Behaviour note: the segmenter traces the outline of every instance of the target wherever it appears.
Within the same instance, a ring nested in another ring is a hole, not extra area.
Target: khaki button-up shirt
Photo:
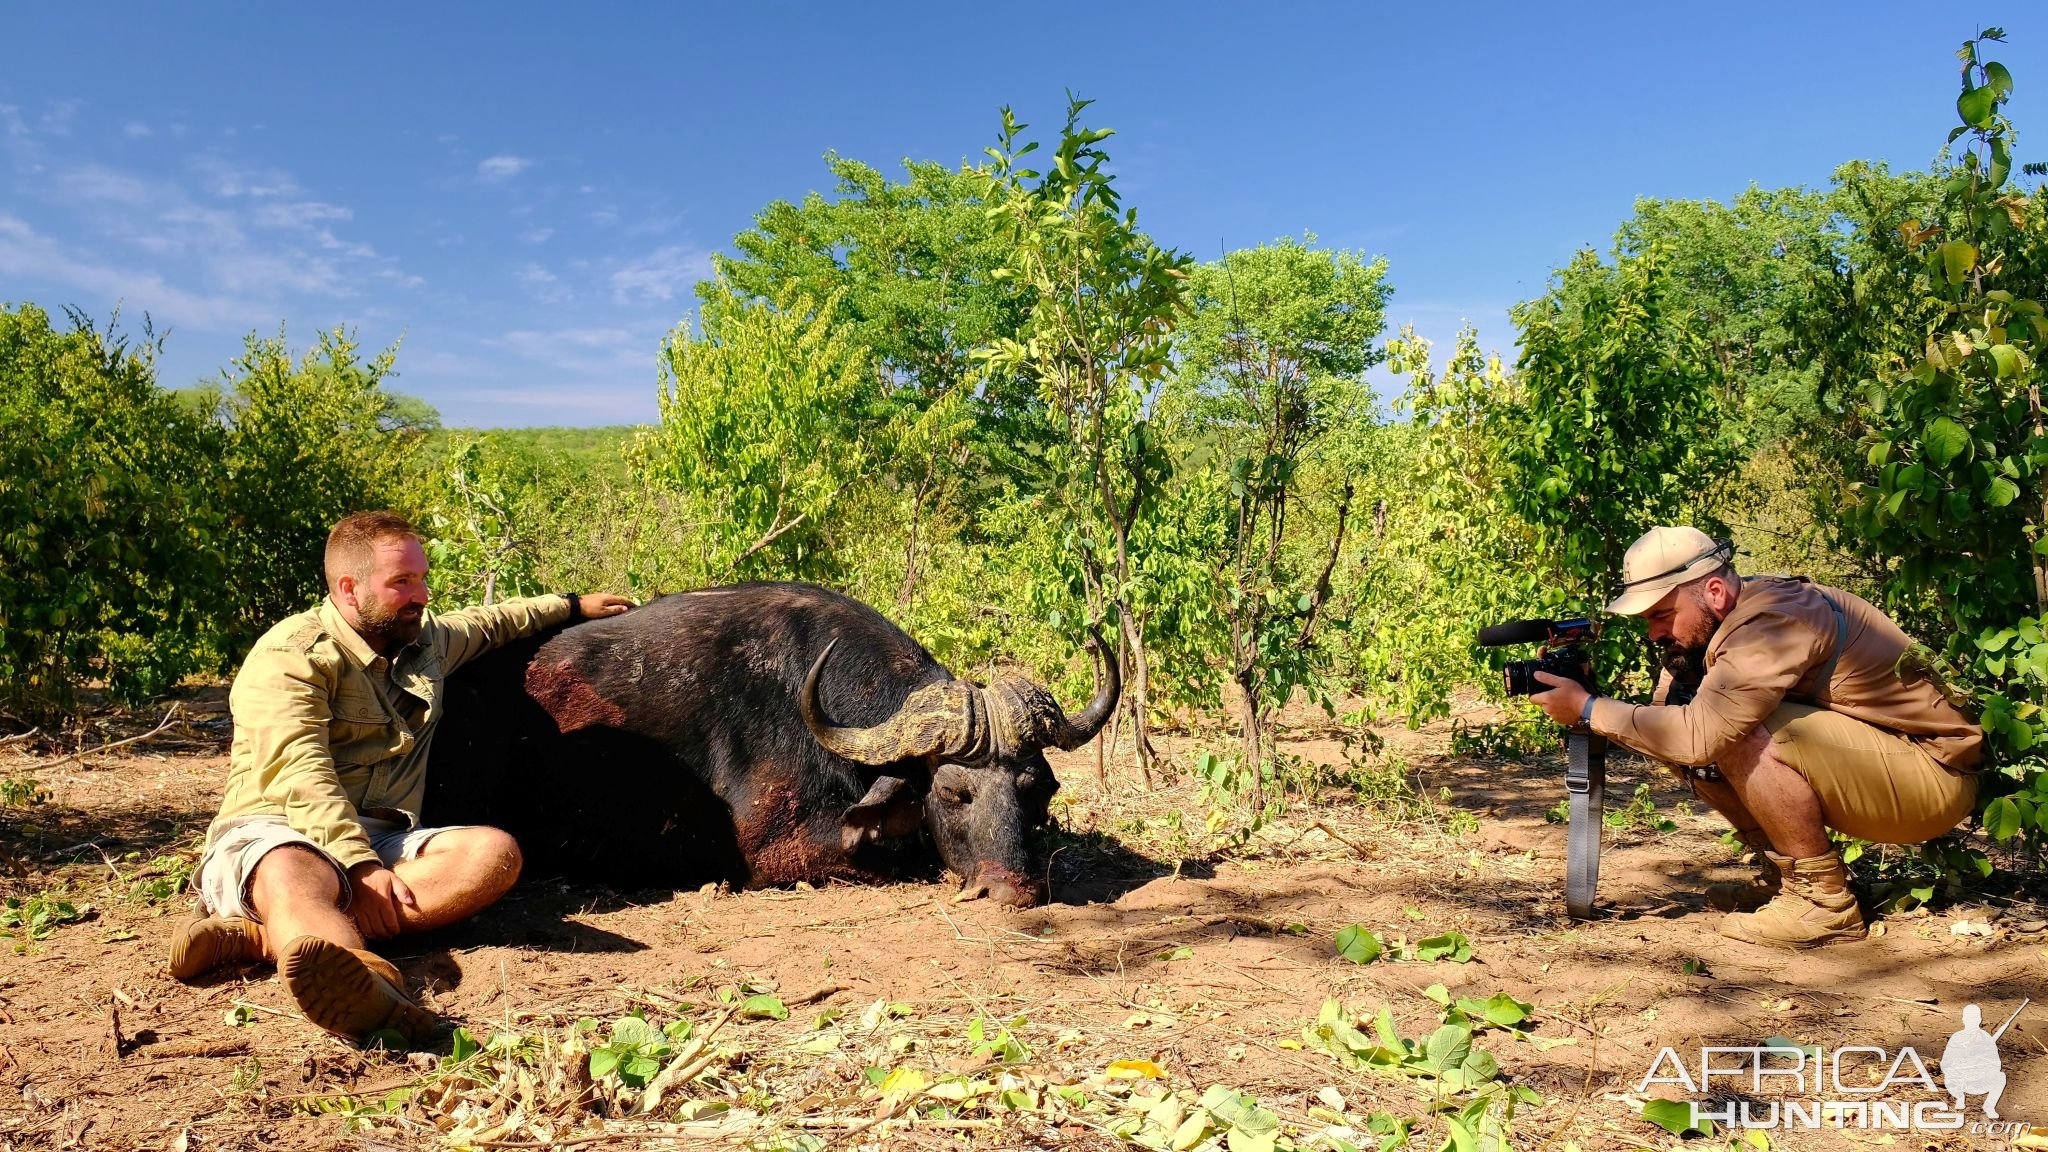
[[[540,596],[424,616],[419,638],[387,660],[353,630],[330,599],[275,626],[257,642],[234,681],[229,700],[234,728],[227,785],[220,812],[209,831],[209,844],[229,820],[252,815],[281,816],[348,868],[378,859],[359,820],[366,816],[412,826],[419,824],[430,742],[443,709],[444,678],[462,665],[497,646],[568,620],[570,604],[564,596]]]
[[[1911,639],[1879,609],[1851,593],[1794,578],[1753,576],[1744,582],[1736,604],[1711,637],[1705,655],[1707,671],[1692,701],[1681,706],[1639,706],[1604,697],[1593,704],[1590,728],[1638,752],[1669,763],[1693,766],[1711,765],[1787,700],[1816,703],[1912,741],[1949,769],[1973,771],[1982,757],[1983,729],[1953,706],[1928,679],[1902,677],[1898,664]],[[1832,656],[1827,684],[1816,683]]]

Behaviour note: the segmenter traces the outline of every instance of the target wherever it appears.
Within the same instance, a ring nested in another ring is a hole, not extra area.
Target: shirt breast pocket
[[[396,752],[397,730],[389,714],[376,700],[345,692],[334,704],[330,723],[329,746],[336,763],[347,765],[368,765],[387,759]]]

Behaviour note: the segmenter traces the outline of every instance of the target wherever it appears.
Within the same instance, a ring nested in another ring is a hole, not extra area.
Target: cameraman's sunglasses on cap
[[[1639,615],[1653,607],[1671,589],[1732,562],[1736,549],[1732,539],[1710,540],[1706,549],[1695,552],[1682,561],[1658,571],[1623,580],[1618,585],[1615,598],[1607,607],[1608,612],[1625,615]]]

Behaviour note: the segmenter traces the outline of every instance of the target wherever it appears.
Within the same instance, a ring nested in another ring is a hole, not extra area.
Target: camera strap
[[[1599,734],[1567,732],[1566,786],[1568,793],[1568,834],[1566,884],[1566,907],[1571,918],[1592,919],[1600,862],[1600,844],[1603,824],[1607,739]]]

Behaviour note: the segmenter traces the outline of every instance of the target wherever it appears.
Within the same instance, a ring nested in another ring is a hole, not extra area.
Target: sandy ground
[[[1563,828],[1542,818],[1561,795],[1555,756],[1521,764],[1447,758],[1442,728],[1391,739],[1426,795],[1451,797],[1422,818],[1380,819],[1340,787],[1293,804],[1238,853],[1208,854],[1203,805],[1184,773],[1146,793],[1126,767],[1098,788],[1092,751],[1055,759],[1062,779],[1049,906],[1021,911],[953,901],[946,882],[733,893],[602,890],[529,875],[506,901],[471,923],[387,948],[427,1003],[477,1033],[617,1016],[637,1006],[707,1012],[712,988],[742,984],[859,1013],[877,1000],[907,1005],[900,1052],[940,1059],[975,1017],[1006,1020],[1040,1063],[1079,1075],[1124,1058],[1154,1060],[1171,1087],[1248,1092],[1304,1134],[1321,1090],[1334,1089],[1352,1107],[1426,1116],[1429,1094],[1410,1079],[1350,1071],[1296,1041],[1328,997],[1367,1015],[1386,1005],[1406,1036],[1428,1033],[1439,1011],[1422,990],[1441,982],[1456,996],[1508,993],[1537,1005],[1533,1033],[1560,1046],[1488,1036],[1505,1074],[1543,1096],[1514,1120],[1515,1147],[1675,1147],[1679,1141],[1642,1120],[1637,1086],[1661,1047],[1676,1048],[1695,1069],[1701,1044],[1755,1045],[1774,1035],[1816,1045],[1914,1046],[1932,1068],[1967,1003],[1981,1005],[1987,1028],[2035,997],[2004,1038],[2004,1117],[2048,1125],[2048,949],[2039,905],[2020,892],[1981,904],[1889,918],[1873,940],[1796,955],[1724,940],[1698,893],[1708,881],[1742,875],[1708,818],[1674,810],[1686,793],[1634,762],[1615,767],[1611,808],[1646,778],[1675,830],[1610,831],[1602,880],[1603,919],[1577,924],[1561,906]],[[166,942],[187,905],[134,892],[159,856],[190,861],[222,786],[221,722],[202,720],[150,743],[59,764],[25,744],[0,750],[0,776],[36,779],[48,799],[0,812],[1,891],[18,898],[58,890],[94,911],[17,950],[0,941],[0,1149],[433,1147],[432,1129],[356,1126],[319,1105],[343,1093],[368,1100],[419,1075],[432,1059],[358,1050],[305,1024],[266,968],[239,969],[193,989],[163,973]],[[735,1068],[775,1069],[791,1108],[861,1069],[850,1052],[789,1057],[817,1017],[811,1008],[729,1027]],[[911,1121],[858,1133],[865,1146],[1120,1147],[1102,1128]],[[1350,923],[1411,940],[1454,929],[1471,940],[1474,961],[1349,963],[1333,954],[1332,935]],[[1974,1134],[1773,1132],[1771,1147],[2004,1147],[2006,1141]],[[1343,760],[1333,733],[1303,725],[1287,748],[1312,763]],[[1229,740],[1184,733],[1164,742],[1177,763]],[[598,1147],[675,1147],[676,1142],[613,1138]],[[1436,1148],[1444,1133],[1426,1124],[1413,1146]]]

